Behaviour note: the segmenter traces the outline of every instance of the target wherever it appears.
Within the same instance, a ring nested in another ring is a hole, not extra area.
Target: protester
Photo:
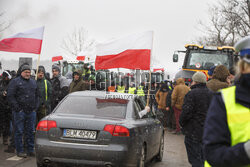
[[[2,78],[0,82],[0,136],[2,133],[3,139],[3,143],[4,145],[8,145],[8,138],[10,130],[11,112],[10,107],[7,100],[7,89],[10,81],[12,77],[10,74],[10,71],[7,70],[2,73]]]
[[[27,65],[23,65],[20,71],[22,76],[17,77],[11,81],[9,85],[8,90],[7,98],[12,108],[14,114],[15,134],[15,140],[16,152],[18,157],[26,157],[28,153],[29,156],[34,156],[34,137],[36,117],[36,112],[39,106],[39,91],[35,80],[31,79],[31,68]],[[23,137],[25,133],[25,137],[27,146],[27,154],[24,152],[23,141]]]
[[[111,86],[108,87],[108,92],[115,92],[116,91],[115,82],[113,82],[115,81],[111,82]]]
[[[138,87],[137,86],[136,93],[138,96],[142,96],[145,100],[145,92],[147,95],[146,89],[144,83],[141,83]]]
[[[218,65],[214,70],[212,77],[212,79],[207,82],[207,87],[214,92],[216,92],[221,89],[228,87],[229,85],[228,81],[229,77],[230,74],[228,69],[223,65]]]
[[[83,73],[82,74],[83,80],[89,80],[89,78],[91,74],[91,69],[90,71],[91,66],[87,63],[85,63],[83,69]]]
[[[39,122],[42,118],[51,113],[51,104],[52,88],[51,83],[46,79],[45,78],[45,74],[46,74],[44,66],[39,66],[38,70],[37,85],[39,90],[40,96],[40,103],[39,108],[37,112],[37,119]]]
[[[158,105],[156,101],[156,100],[155,96],[157,92],[159,89],[159,88],[158,84],[154,82],[154,84],[153,82],[150,90],[150,98],[149,102],[150,104],[150,108],[152,108],[152,111],[155,112],[157,111]]]
[[[88,90],[97,90],[96,87],[95,80],[95,76],[92,74],[90,74],[88,78]]]
[[[169,90],[166,100],[166,111],[169,112],[169,117],[167,118],[167,122],[169,122],[169,131],[172,132],[175,130],[176,130],[176,122],[173,108],[171,106],[171,99],[173,90],[176,85],[176,82],[174,82],[171,87],[172,89]]]
[[[157,115],[161,122],[164,127],[165,128],[169,127],[169,122],[167,122],[167,118],[169,117],[169,110],[167,113],[166,108],[166,100],[169,89],[167,84],[164,83],[161,87],[157,92],[155,97],[156,99],[156,101],[158,105]]]
[[[10,76],[11,74],[12,78],[15,78],[17,74],[18,73],[14,70],[11,70],[13,71],[10,71]]]
[[[187,86],[186,86],[183,78],[180,78],[176,80],[176,85],[173,91],[171,99],[171,105],[173,108],[175,114],[176,124],[176,129],[175,133],[178,134],[180,134],[181,130],[180,131],[179,119],[182,109],[182,107],[185,95],[189,92],[190,88]]]
[[[128,93],[131,94],[136,94],[136,90],[135,83],[130,83],[128,90]]]
[[[125,87],[123,83],[124,82],[120,82],[119,86],[118,84],[117,92],[121,93],[125,93]]]
[[[196,72],[192,77],[191,90],[186,94],[182,108],[182,113],[181,113],[179,122],[182,128],[182,132],[184,133],[185,137],[184,143],[185,143],[187,153],[189,162],[192,166],[193,167],[202,167],[204,163],[204,160],[202,150],[202,139],[204,124],[206,116],[207,111],[212,97],[212,93],[206,86],[206,75],[202,72]]]
[[[214,70],[216,67],[217,66],[213,66],[209,68],[211,69],[208,70],[208,80],[209,82],[212,78]]]
[[[68,93],[68,89],[69,85],[68,81],[65,77],[61,75],[61,71],[59,66],[57,65],[53,65],[52,68],[53,78],[51,79],[52,87],[51,110],[53,110],[57,105]]]
[[[241,59],[238,63],[237,67],[238,69],[239,81],[235,82],[235,86],[223,89],[219,92],[215,94],[212,100],[208,111],[204,129],[204,133],[203,137],[205,160],[206,158],[205,166],[224,166],[228,167],[243,166],[250,166],[250,98],[250,54],[249,50],[250,36],[249,36],[236,43],[235,47],[236,51],[240,51]]]
[[[80,70],[76,70],[78,71],[74,71],[73,74],[73,80],[70,85],[69,88],[69,93],[75,92],[78,91],[82,91],[87,90],[87,85],[82,79],[82,75]]]

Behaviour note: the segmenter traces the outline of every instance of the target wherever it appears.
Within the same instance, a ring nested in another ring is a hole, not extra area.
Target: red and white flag
[[[151,53],[153,36],[153,32],[151,31],[147,31],[147,32],[130,35],[126,37],[114,40],[104,43],[97,44],[96,48],[97,54],[96,53],[95,69],[98,70],[103,69],[122,68],[133,69],[150,70],[150,57]]]
[[[85,60],[86,52],[85,51],[81,51],[76,58],[76,60],[80,61],[84,61]]]
[[[52,62],[63,60],[63,57],[61,56],[56,56],[52,57]]]
[[[34,29],[19,33],[4,39],[0,41],[0,51],[13,52],[31,53],[35,54],[39,54],[41,53],[42,39],[43,39],[44,27],[40,27]]]
[[[159,71],[164,72],[164,68],[155,68],[154,67],[153,72],[155,72]]]

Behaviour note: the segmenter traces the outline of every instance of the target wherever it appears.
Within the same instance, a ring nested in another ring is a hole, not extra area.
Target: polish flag
[[[76,60],[80,61],[84,61],[85,60],[86,52],[85,51],[81,51],[76,58]]]
[[[43,39],[44,27],[40,27],[34,29],[19,33],[4,39],[0,41],[0,51],[13,52],[31,53],[35,54],[39,54],[41,53],[42,39]]]
[[[122,38],[114,40],[104,43],[97,44],[96,48],[97,54],[95,64],[95,69],[98,70],[103,69],[122,68],[133,69],[150,70],[150,57],[151,53],[153,36],[153,32],[151,31],[147,31],[147,32],[135,34]]]
[[[85,60],[85,56],[77,56],[76,60],[80,61],[84,61]]]
[[[56,61],[63,60],[63,57],[61,56],[55,56],[53,57],[52,58],[52,62]]]
[[[153,72],[161,71],[164,72],[164,68],[157,68],[153,69]]]

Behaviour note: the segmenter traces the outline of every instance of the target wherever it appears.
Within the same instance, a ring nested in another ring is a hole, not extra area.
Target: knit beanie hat
[[[21,72],[22,72],[26,70],[27,70],[31,71],[31,67],[30,69],[29,65],[23,65],[21,68]]]
[[[2,75],[5,79],[7,76],[9,80],[10,79],[13,77],[10,75],[10,71],[8,70],[7,70],[3,72]]]
[[[207,79],[205,74],[202,72],[197,72],[192,76],[192,80],[195,82],[202,83],[206,83]]]
[[[43,72],[45,75],[45,70],[44,66],[39,66],[38,69],[38,73],[41,72]]]
[[[54,69],[60,72],[61,71],[59,66],[56,64],[55,63],[52,67],[52,71]]]

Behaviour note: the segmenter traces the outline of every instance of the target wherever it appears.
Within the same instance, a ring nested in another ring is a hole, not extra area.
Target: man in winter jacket
[[[171,99],[173,90],[176,85],[176,83],[175,81],[172,85],[173,88],[170,90],[169,90],[166,100],[166,111],[169,112],[169,117],[167,118],[167,122],[169,122],[169,127],[170,127],[169,131],[173,132],[171,131],[175,130],[176,126],[176,122],[173,109],[171,106]]]
[[[176,123],[176,132],[177,134],[181,132],[180,131],[179,119],[182,109],[182,107],[185,95],[189,92],[190,88],[187,86],[186,86],[183,78],[180,78],[176,80],[176,85],[173,91],[171,99],[171,106],[173,107],[175,115]]]
[[[82,79],[81,77],[82,75],[80,70],[73,72],[73,80],[70,85],[69,88],[69,93],[70,93],[78,91],[82,91],[87,90],[88,86]]]
[[[193,83],[192,81],[191,91],[189,91],[186,95],[184,99],[184,103],[182,107],[182,113],[181,113],[179,122],[182,128],[182,130],[185,136],[185,144],[187,152],[189,163],[194,167],[199,167],[203,166],[204,162],[204,160],[202,150],[202,139],[204,124],[206,116],[207,111],[212,97],[212,93],[206,86],[206,76],[204,73],[200,72],[196,72],[192,77]]]
[[[60,72],[60,67],[57,65],[53,65],[52,68],[53,78],[51,79],[52,87],[52,95],[51,108],[52,112],[53,110],[57,105],[68,93],[69,83],[66,77],[62,76]]]
[[[0,134],[2,134],[3,138],[3,143],[4,145],[8,145],[8,139],[11,117],[11,112],[10,107],[7,100],[7,91],[8,85],[10,81],[11,77],[12,78],[9,71],[7,70],[2,73],[2,80],[0,80]]]
[[[167,125],[169,125],[169,122],[167,122],[167,118],[169,117],[169,112],[166,112],[166,100],[169,89],[167,84],[164,83],[161,87],[157,92],[155,97],[156,99],[156,103],[157,101],[158,107],[157,114],[159,114],[159,118],[161,122],[165,129],[166,127],[167,129]]]
[[[226,88],[229,86],[229,81],[230,83],[229,78],[230,74],[228,69],[223,65],[218,65],[214,70],[212,77],[212,79],[207,82],[207,87],[214,92],[216,92],[221,89]]]
[[[36,112],[39,106],[39,91],[35,80],[31,79],[31,70],[28,65],[24,65],[21,69],[21,76],[18,77],[12,80],[9,85],[8,90],[7,98],[12,108],[14,117],[15,131],[15,144],[16,148],[17,156],[21,157],[25,157],[28,155],[24,152],[23,143],[23,137],[25,133],[25,137],[27,146],[27,152],[29,156],[34,156],[34,137],[36,117]]]
[[[52,87],[50,82],[46,79],[45,78],[45,73],[46,75],[45,68],[43,66],[39,66],[38,71],[37,84],[40,94],[40,103],[39,108],[37,112],[37,120],[39,121],[44,117],[49,114],[50,114],[51,110],[51,103]]]

